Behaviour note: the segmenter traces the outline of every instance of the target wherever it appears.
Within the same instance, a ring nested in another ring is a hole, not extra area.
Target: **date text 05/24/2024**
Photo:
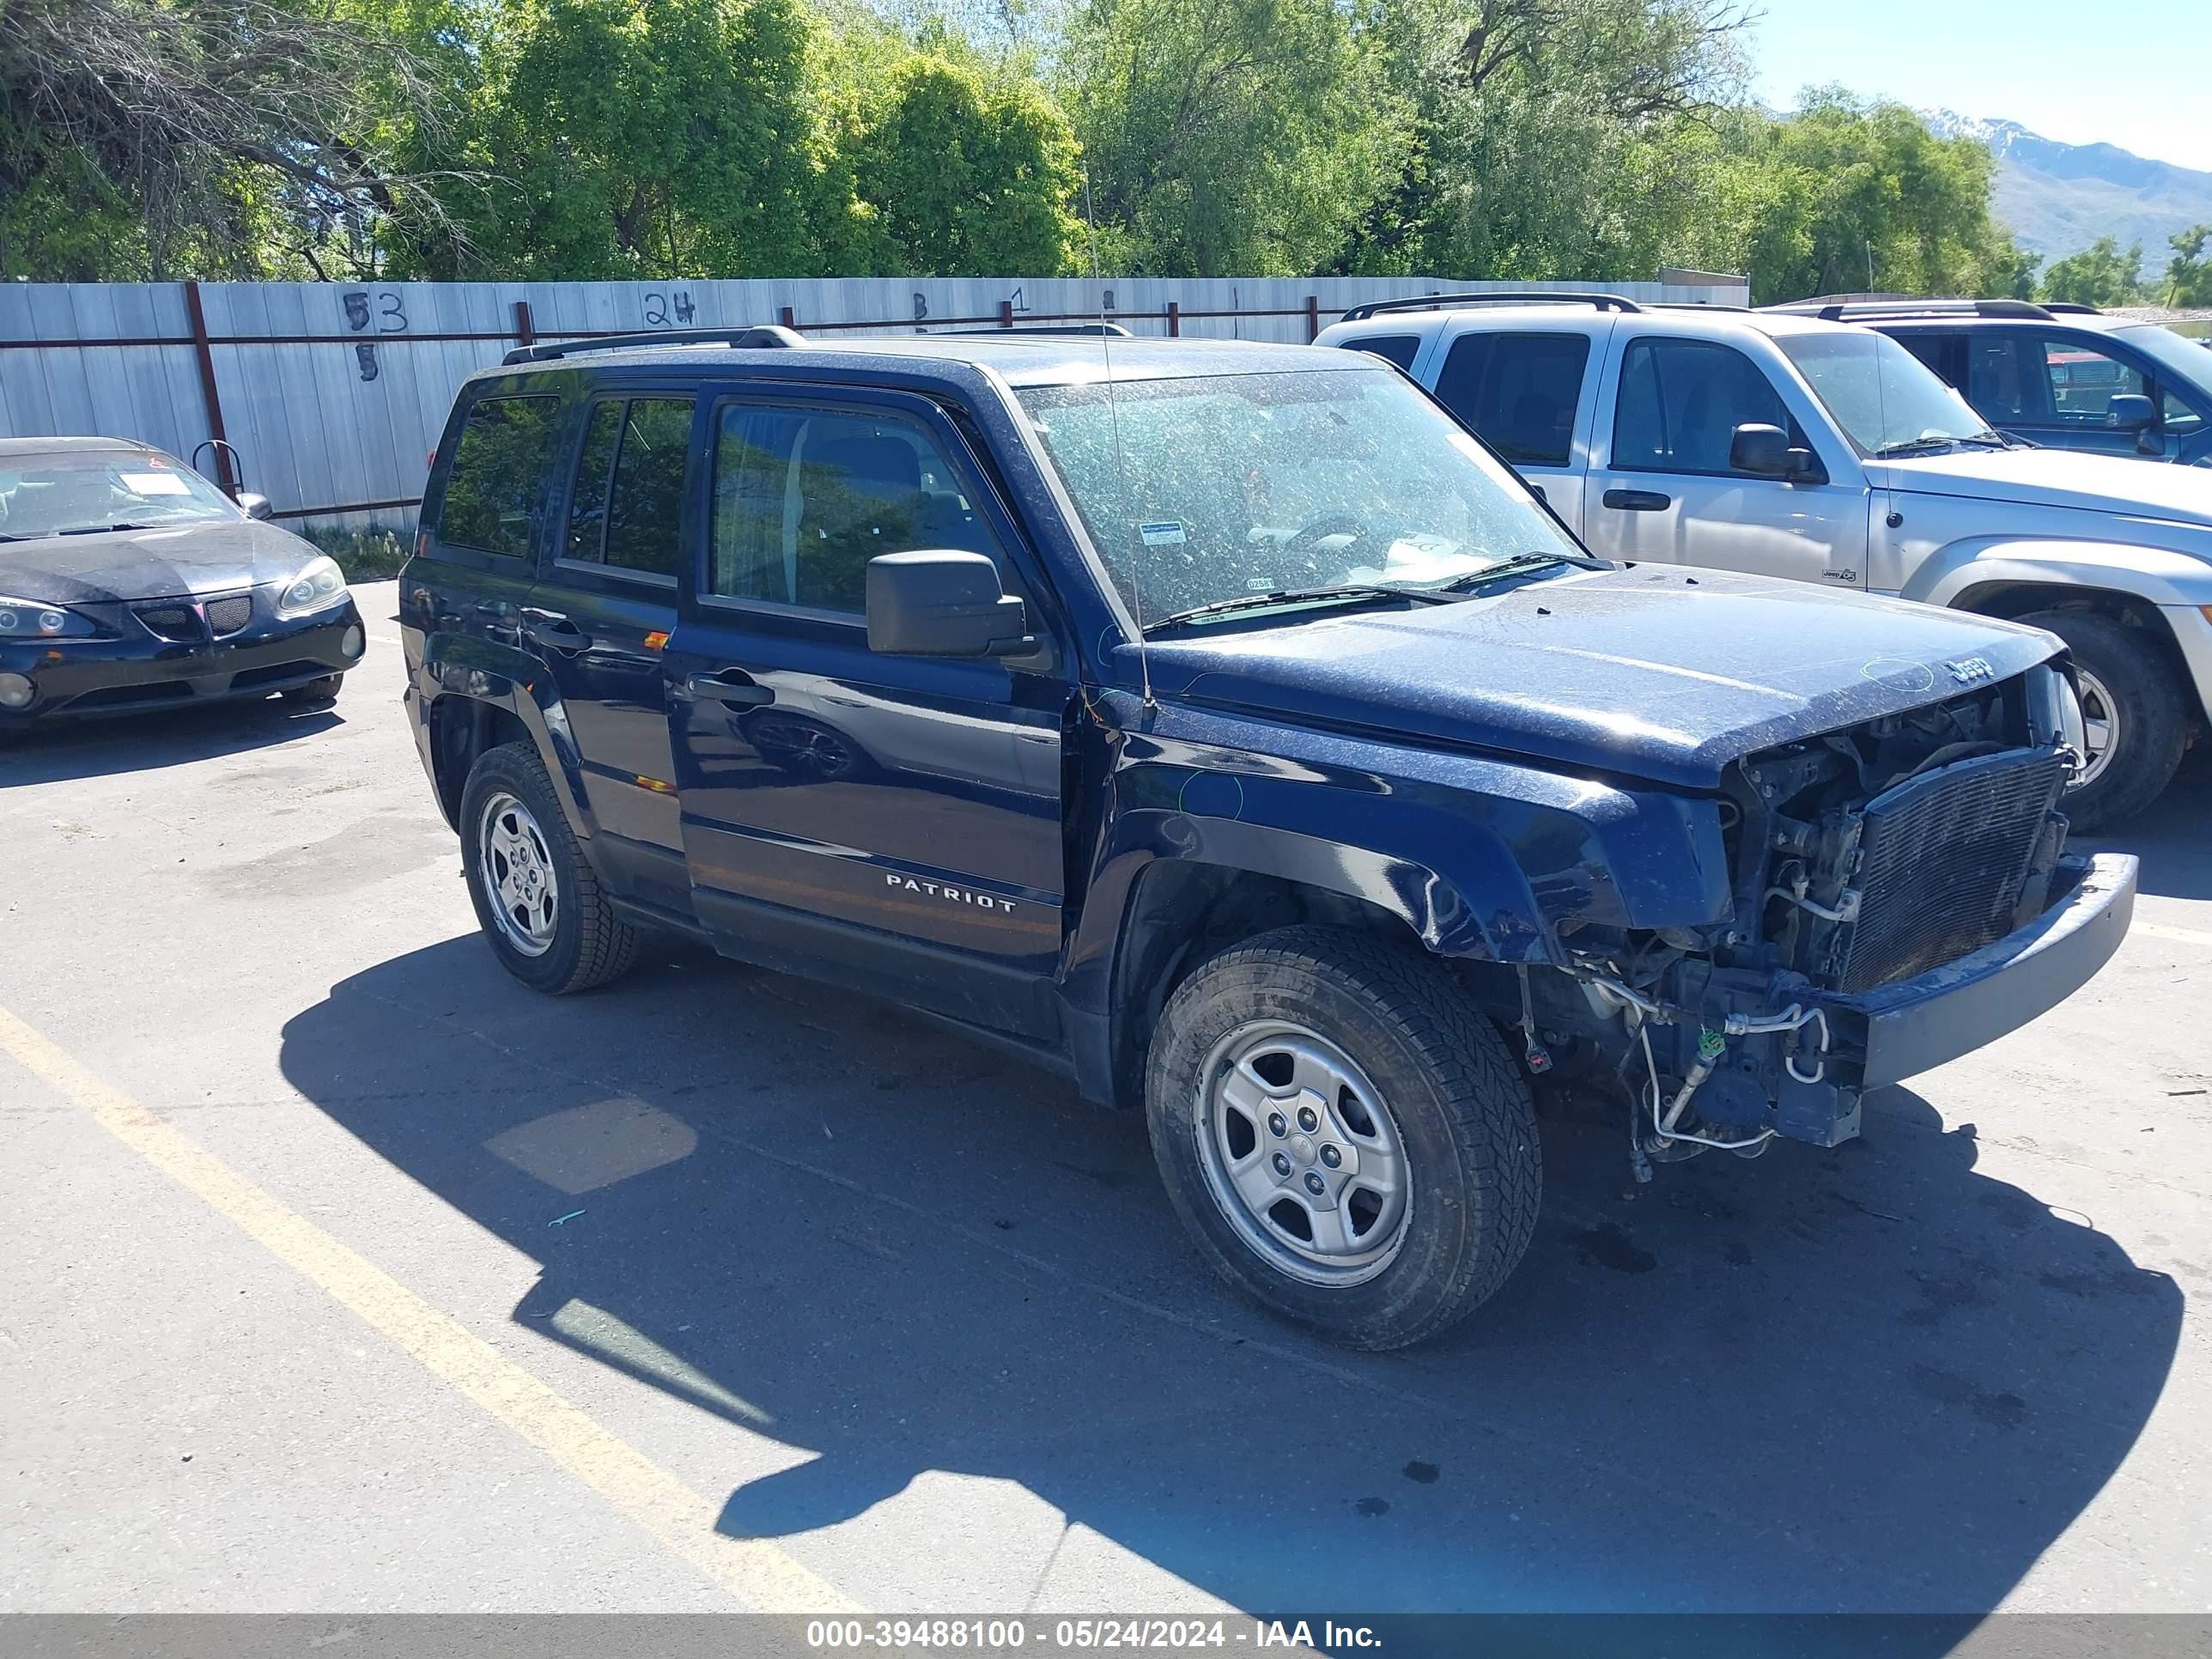
[[[1302,1620],[1286,1620],[1093,1617],[1048,1620],[1017,1618],[839,1619],[808,1620],[805,1642],[812,1650],[968,1650],[987,1654],[1016,1651],[1030,1645],[1058,1650],[1147,1650],[1248,1648],[1268,1650],[1336,1651],[1380,1648],[1381,1639],[1371,1626]]]

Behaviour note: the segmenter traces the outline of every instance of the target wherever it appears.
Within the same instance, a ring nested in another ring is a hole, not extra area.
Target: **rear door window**
[[[505,557],[526,559],[532,556],[561,411],[557,397],[532,395],[479,399],[469,410],[453,452],[441,507],[437,535],[441,541]]]
[[[1767,423],[1783,428],[1796,446],[1806,447],[1806,439],[1771,383],[1750,359],[1731,347],[1705,341],[1646,338],[1632,342],[1624,359],[1617,404],[1612,465],[1616,470],[1731,474],[1729,458],[1735,426]]]
[[[1965,396],[1977,412],[1996,425],[2048,424],[2052,419],[2048,375],[2037,343],[2025,336],[1989,331],[1969,333],[1965,344],[1966,372]]]
[[[1963,377],[1963,365],[1958,336],[1917,331],[1891,336],[1933,373],[1956,388]]]
[[[1536,334],[1467,334],[1453,343],[1435,387],[1439,399],[1509,460],[1519,465],[1565,466],[1571,459],[1576,413],[1589,351],[1589,340],[1581,334],[1543,333]]]
[[[678,571],[684,486],[694,403],[690,398],[650,397],[596,403],[586,422],[571,495],[565,556],[569,560],[673,580]]]

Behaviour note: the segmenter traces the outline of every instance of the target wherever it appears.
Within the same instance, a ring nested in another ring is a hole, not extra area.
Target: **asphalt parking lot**
[[[1083,1107],[1066,1085],[884,1008],[672,946],[605,993],[544,1000],[512,983],[486,950],[404,725],[391,584],[362,589],[372,653],[333,711],[261,706],[38,735],[0,753],[0,1185],[8,1220],[0,1259],[0,1610],[1170,1612],[1209,1607],[2155,1612],[2212,1607],[2212,754],[2119,846],[2144,858],[2136,933],[2100,979],[2029,1030],[1870,1102],[1862,1141],[1675,1166],[1632,1194],[1617,1131],[1566,1115],[1546,1125],[1547,1214],[1527,1263],[1498,1297],[1443,1342],[1382,1358],[1327,1349],[1250,1313],[1203,1274],[1158,1189],[1139,1122]]]

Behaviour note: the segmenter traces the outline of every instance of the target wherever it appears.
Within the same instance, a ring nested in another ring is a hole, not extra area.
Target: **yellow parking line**
[[[2131,924],[2130,932],[2150,937],[2212,948],[2212,931],[2197,930],[2166,924],[2136,920]]]
[[[542,1382],[342,1243],[300,1215],[124,1093],[88,1072],[56,1043],[0,1007],[0,1053],[58,1091],[131,1151],[192,1193],[444,1381],[593,1490],[716,1584],[757,1611],[850,1615],[862,1609],[787,1553],[766,1541],[733,1539],[715,1531],[718,1509]]]

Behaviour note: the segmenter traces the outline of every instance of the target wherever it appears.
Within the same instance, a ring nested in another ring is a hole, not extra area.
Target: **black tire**
[[[343,678],[343,673],[334,673],[288,690],[280,694],[285,702],[300,705],[321,705],[334,702],[339,695]]]
[[[2076,830],[2087,831],[2118,823],[2150,805],[2166,789],[2183,759],[2190,723],[2189,700],[2151,633],[2087,610],[2057,610],[2024,617],[2019,620],[2063,638],[2079,670],[2094,677],[2112,699],[2119,734],[2102,775],[2068,792],[2062,808]]]
[[[1517,1266],[1533,1235],[1540,1199],[1541,1159],[1531,1097],[1497,1030],[1418,948],[1347,931],[1299,926],[1263,934],[1205,962],[1170,996],[1151,1043],[1145,1089],[1151,1141],[1171,1200],[1206,1260],[1232,1286],[1270,1312],[1342,1343],[1374,1351],[1403,1346],[1443,1333],[1493,1293]],[[1295,1276],[1249,1241],[1210,1182],[1201,1137],[1212,1133],[1200,1103],[1208,1056],[1254,1021],[1285,1021],[1322,1036],[1352,1060],[1381,1095],[1401,1146],[1410,1205],[1395,1256],[1364,1282],[1319,1285]]]
[[[459,816],[465,874],[481,928],[501,964],[521,982],[551,995],[592,989],[618,978],[634,964],[641,934],[614,913],[580,848],[538,753],[530,744],[517,742],[492,748],[478,757],[465,781]],[[518,947],[502,927],[484,871],[483,827],[487,809],[504,794],[522,802],[534,819],[555,878],[555,916],[550,945],[534,956]]]

